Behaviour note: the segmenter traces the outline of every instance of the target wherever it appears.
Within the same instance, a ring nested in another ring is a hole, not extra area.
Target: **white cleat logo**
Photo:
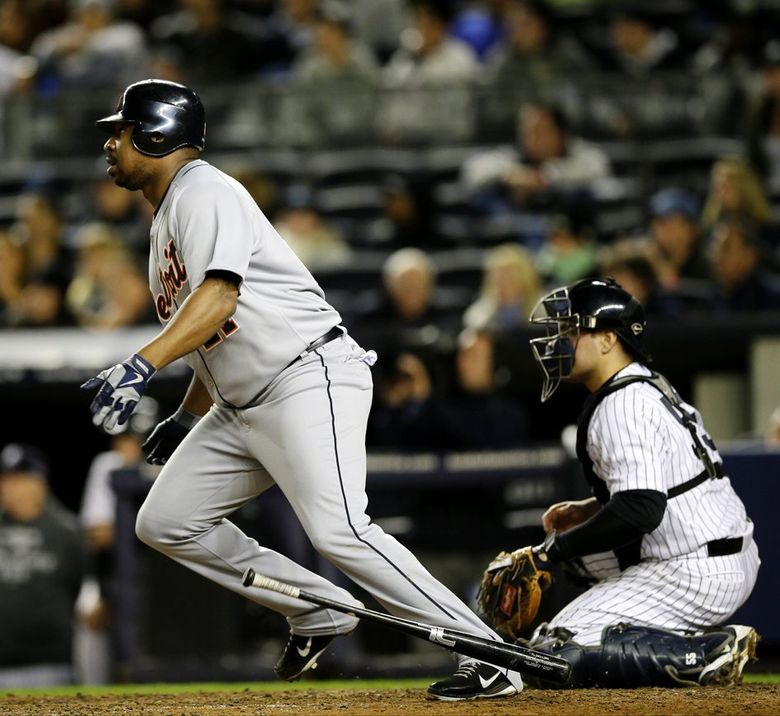
[[[310,652],[312,643],[312,639],[313,638],[309,637],[306,644],[305,648],[295,647],[299,655],[304,658],[308,656]]]
[[[481,685],[483,689],[487,689],[498,677],[500,674],[500,672],[495,672],[493,676],[488,679],[484,679],[480,674],[479,679]]]

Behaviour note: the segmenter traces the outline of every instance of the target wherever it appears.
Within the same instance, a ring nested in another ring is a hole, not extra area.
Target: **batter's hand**
[[[142,445],[142,449],[146,456],[146,463],[157,465],[164,465],[178,446],[190,431],[190,427],[180,423],[175,413],[157,425]]]
[[[123,362],[103,371],[83,384],[81,388],[87,390],[100,387],[90,406],[94,424],[109,434],[117,434],[122,431],[121,427],[127,420],[148,387],[148,382],[156,371],[154,366],[138,354],[135,354]]]
[[[579,501],[567,501],[554,504],[542,515],[542,526],[547,534],[554,530],[561,532],[571,529],[584,522],[599,510],[599,504],[595,498]]]

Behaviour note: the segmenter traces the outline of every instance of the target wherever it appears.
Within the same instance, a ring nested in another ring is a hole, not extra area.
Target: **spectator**
[[[431,222],[430,197],[424,182],[415,183],[402,175],[392,174],[383,178],[381,182],[383,205],[382,215],[371,221],[364,227],[360,227],[360,238],[370,245],[393,249],[401,248],[405,246],[426,247],[435,242],[436,238]]]
[[[766,444],[771,446],[780,447],[780,406],[778,406],[772,413],[769,420],[766,438]]]
[[[523,405],[497,392],[493,339],[488,333],[467,330],[460,335],[455,360],[456,385],[451,394],[439,394],[434,391],[431,377],[423,361],[411,353],[400,355],[395,364],[395,372],[386,379],[382,387],[380,403],[372,414],[370,431],[374,444],[405,449],[471,450],[502,449],[522,445],[527,438],[527,414]]]
[[[0,453],[0,624],[0,688],[40,687],[71,683],[73,679],[71,664],[74,606],[85,569],[85,555],[83,539],[75,519],[50,495],[47,481],[48,467],[42,453],[31,445],[7,444]]]
[[[664,282],[671,286],[677,286],[681,280],[691,279],[700,280],[709,278],[709,269],[703,249],[702,233],[698,223],[699,215],[699,205],[694,195],[682,189],[670,187],[659,191],[651,197],[650,206],[651,219],[650,234],[651,240],[664,259]]]
[[[491,207],[506,207],[505,200],[511,205],[523,207],[552,202],[566,195],[589,190],[593,182],[610,174],[609,163],[604,151],[583,140],[569,136],[563,113],[555,107],[544,105],[524,105],[518,113],[518,139],[516,147],[505,147],[476,154],[465,162],[461,177],[466,189],[480,205]]]
[[[633,77],[645,77],[657,71],[679,69],[683,63],[683,57],[680,51],[678,38],[670,28],[659,29],[655,27],[648,13],[638,7],[618,9],[613,15],[609,30],[611,43],[606,59],[606,68],[619,71]]]
[[[735,157],[720,158],[713,166],[710,175],[710,187],[702,215],[702,223],[705,230],[710,230],[721,218],[737,213],[744,215],[761,229],[771,221],[772,211],[757,175],[743,159]]]
[[[397,48],[398,40],[405,26],[407,10],[406,0],[363,0],[352,4],[353,22],[356,35],[366,46],[370,47],[383,66]]]
[[[63,25],[44,32],[32,43],[31,52],[39,63],[39,81],[47,87],[57,88],[61,86],[86,88],[105,87],[113,88],[137,78],[143,69],[146,45],[144,36],[140,28],[131,22],[117,20],[114,14],[114,0],[74,0],[71,19]]]
[[[20,300],[23,292],[26,267],[25,268],[26,258],[24,248],[14,235],[8,232],[2,232],[0,236],[0,325],[9,325],[12,321],[12,316],[16,306]]]
[[[145,202],[141,202],[139,195],[116,186],[110,178],[101,179],[92,184],[90,195],[90,219],[109,225],[121,235],[123,243],[139,254],[148,250],[149,232],[148,228],[149,222],[145,212]]]
[[[147,464],[140,446],[159,420],[159,406],[155,400],[144,395],[125,425],[124,431],[112,437],[110,449],[95,456],[89,467],[80,509],[79,520],[85,532],[87,546],[95,572],[83,583],[77,604],[79,620],[75,636],[76,669],[80,682],[89,684],[108,683],[113,677],[111,670],[113,660],[109,630],[113,585],[112,557],[115,539],[116,499],[111,480],[114,473],[120,470],[138,470],[143,475],[152,479],[159,472],[159,468]]]
[[[612,278],[641,303],[647,315],[663,316],[671,318],[680,318],[686,309],[684,302],[675,292],[664,287],[661,280],[661,261],[652,244],[630,240],[624,240],[605,249],[599,259],[601,276]]]
[[[33,25],[33,19],[20,0],[4,0],[0,4],[0,96],[27,88],[37,69],[37,63],[27,53],[34,34]]]
[[[296,58],[311,46],[313,42],[321,0],[280,0],[277,8],[263,23],[259,47],[260,73],[268,79],[285,79]]]
[[[597,267],[597,249],[595,241],[595,232],[591,224],[591,212],[589,207],[574,203],[552,218],[547,235],[537,255],[537,266],[542,278],[547,284],[564,285],[593,275]]]
[[[317,207],[311,187],[303,185],[293,185],[286,190],[284,206],[280,209],[275,222],[276,229],[305,265],[312,271],[331,268],[349,263],[351,256],[351,249],[339,232],[325,222]]]
[[[350,141],[355,142],[362,138],[371,139],[374,122],[375,92],[380,71],[370,50],[351,39],[349,17],[344,10],[337,11],[326,6],[318,12],[313,44],[297,58],[292,69],[292,93],[287,95],[281,111],[283,136],[296,144],[318,144]]]
[[[761,241],[756,226],[747,217],[733,216],[720,219],[713,228],[710,241],[710,259],[712,274],[716,284],[719,304],[724,309],[734,311],[750,311],[776,309],[780,308],[780,284],[775,276],[764,266]]]
[[[244,15],[230,12],[224,0],[180,0],[181,10],[161,16],[151,26],[151,35],[156,44],[173,48],[182,58],[181,66],[186,81],[191,84],[204,85],[236,80],[250,75],[258,66],[257,46],[258,38],[254,33],[255,29]]]
[[[450,2],[433,0],[413,0],[413,25],[402,33],[400,48],[394,53],[384,71],[384,77],[388,92],[388,103],[379,111],[380,130],[383,136],[390,141],[464,140],[473,130],[473,112],[470,100],[470,84],[477,77],[479,65],[471,48],[461,41],[448,35],[448,28],[454,14]]]
[[[554,18],[550,7],[546,0],[512,0],[505,11],[504,20],[506,27],[507,41],[499,47],[491,59],[491,82],[499,94],[505,98],[507,93],[518,86],[527,90],[530,83],[535,90],[544,92],[545,88],[557,82],[568,79],[572,73],[585,71],[594,64],[580,45],[571,37],[556,33]]]
[[[752,167],[772,189],[780,189],[780,40],[775,39],[768,43],[765,49],[761,80],[762,84],[749,116],[748,139],[748,151]]]
[[[529,316],[541,293],[541,281],[536,268],[533,254],[526,248],[511,243],[493,248],[485,256],[483,284],[479,298],[464,312],[463,321],[465,327],[476,330],[503,331],[526,325]]]
[[[100,223],[86,224],[75,236],[75,241],[79,248],[79,255],[74,276],[66,292],[66,304],[79,326],[103,330],[114,329],[139,323],[143,319],[153,320],[152,305],[146,280],[115,230],[108,225]]]

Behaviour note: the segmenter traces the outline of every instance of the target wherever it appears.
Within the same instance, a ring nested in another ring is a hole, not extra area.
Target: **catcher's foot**
[[[297,635],[291,632],[285,650],[274,667],[274,671],[280,679],[291,681],[299,679],[306,671],[316,668],[318,658],[338,635],[333,634],[317,636],[309,636]]]
[[[514,686],[507,676],[497,668],[488,664],[473,660],[463,661],[454,674],[430,685],[427,691],[428,695],[436,699],[450,701],[511,696],[522,691],[522,684],[518,687]]]
[[[703,685],[720,686],[736,685],[742,683],[742,672],[748,661],[757,659],[756,652],[756,647],[759,637],[755,629],[751,627],[742,625],[729,625],[722,628],[722,631],[733,634],[733,639],[726,644],[722,652],[709,664],[703,670],[699,678],[699,683]]]

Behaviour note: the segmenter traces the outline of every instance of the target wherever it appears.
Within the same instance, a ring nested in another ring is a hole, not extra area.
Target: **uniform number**
[[[239,326],[233,318],[229,318],[214,335],[203,344],[203,348],[207,351],[209,351],[222,342],[239,329]]]

